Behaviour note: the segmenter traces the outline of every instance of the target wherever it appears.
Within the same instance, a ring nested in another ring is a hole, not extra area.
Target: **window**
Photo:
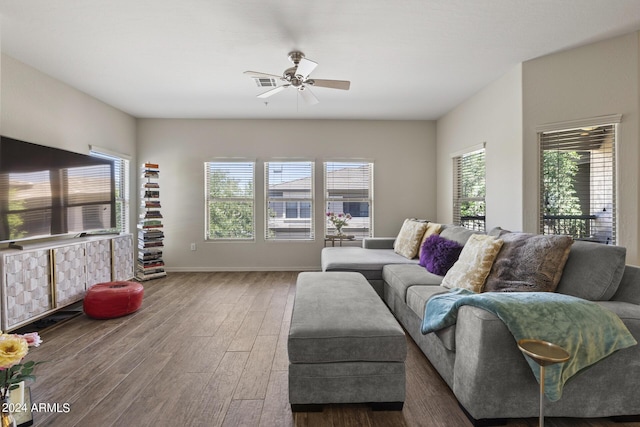
[[[616,244],[615,157],[616,124],[601,124],[561,130],[539,132],[541,178],[540,209],[540,233],[545,234],[566,234],[578,239],[610,244]]]
[[[205,163],[205,195],[206,203],[205,240],[253,240],[255,227],[254,212],[254,177],[255,163],[246,161],[216,161]]]
[[[114,162],[116,195],[116,228],[118,232],[128,232],[130,228],[129,216],[130,202],[130,162],[127,157],[109,152],[108,150],[92,146],[89,154],[92,156],[110,160]]]
[[[324,166],[325,188],[325,212],[332,212],[338,214],[350,214],[352,218],[343,229],[343,233],[354,236],[358,239],[373,236],[373,163],[365,162],[326,162]],[[335,229],[329,222],[325,221],[325,234],[335,233]]]
[[[266,220],[265,235],[266,240],[314,240],[313,201],[314,163],[309,161],[282,161],[280,162],[265,162],[265,169]]]
[[[485,149],[484,147],[453,157],[453,180],[454,184],[453,219],[454,223],[473,230],[485,231],[486,214],[485,195],[485,183],[486,179],[485,164]]]

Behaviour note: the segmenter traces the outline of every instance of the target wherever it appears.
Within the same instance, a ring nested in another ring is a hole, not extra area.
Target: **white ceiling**
[[[551,53],[640,30],[640,0],[171,0],[0,0],[2,52],[136,117],[191,118],[436,119],[521,62]],[[314,87],[313,91],[321,103],[310,107],[297,98],[297,92],[291,88],[269,98],[267,105],[255,95],[267,91],[242,73],[247,69],[279,75],[291,65],[286,56],[294,48],[303,51],[307,57],[319,63],[311,78],[351,80],[350,91]]]

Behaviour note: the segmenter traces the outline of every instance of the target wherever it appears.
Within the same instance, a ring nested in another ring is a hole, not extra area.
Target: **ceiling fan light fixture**
[[[288,53],[288,59],[295,65],[284,71],[281,77],[276,75],[252,71],[245,71],[244,73],[254,78],[258,86],[263,87],[275,87],[272,89],[257,96],[260,98],[267,98],[277,93],[290,86],[292,86],[300,91],[303,99],[310,105],[317,104],[319,101],[311,91],[306,89],[306,85],[336,89],[349,90],[350,85],[350,81],[340,80],[308,79],[309,74],[317,67],[318,63],[305,58],[304,54],[299,51],[293,51]],[[280,80],[285,83],[280,86],[276,86],[276,80]]]

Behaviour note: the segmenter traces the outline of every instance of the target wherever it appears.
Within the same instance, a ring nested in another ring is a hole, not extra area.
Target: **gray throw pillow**
[[[504,242],[501,250],[495,260],[485,285],[484,292],[554,292],[559,282],[573,242],[571,236],[549,235],[537,235],[526,233],[506,233],[500,237]]]

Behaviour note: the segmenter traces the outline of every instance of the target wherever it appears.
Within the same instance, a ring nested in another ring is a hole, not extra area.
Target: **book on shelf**
[[[149,261],[149,262],[157,260],[162,260],[162,253],[160,252],[159,254],[149,255],[139,254],[138,259],[141,262]]]
[[[166,272],[162,271],[163,272],[153,273],[144,273],[138,276],[139,279],[150,279],[162,277],[166,276]]]
[[[147,162],[146,161],[143,165],[144,168],[153,168],[157,169],[159,168],[159,164],[155,163]]]
[[[159,228],[163,228],[163,224],[152,225],[148,225],[138,224],[137,227],[138,229],[143,230]]]
[[[154,211],[148,211],[141,215],[143,219],[152,219],[163,218],[162,214],[158,211],[152,210]]]
[[[145,170],[142,177],[145,178],[158,178],[159,176],[159,171],[149,170]]]
[[[156,201],[146,200],[141,203],[141,207],[154,209],[161,208],[161,206],[160,201]]]
[[[146,190],[145,192],[144,190],[143,197],[146,198],[159,198],[160,193],[159,192],[159,191],[150,190]]]
[[[142,230],[138,231],[138,239],[143,240],[145,241],[162,239],[164,237],[164,233],[160,230],[154,229],[150,230]]]
[[[142,186],[145,188],[159,188],[159,183],[155,182],[147,182]]]

